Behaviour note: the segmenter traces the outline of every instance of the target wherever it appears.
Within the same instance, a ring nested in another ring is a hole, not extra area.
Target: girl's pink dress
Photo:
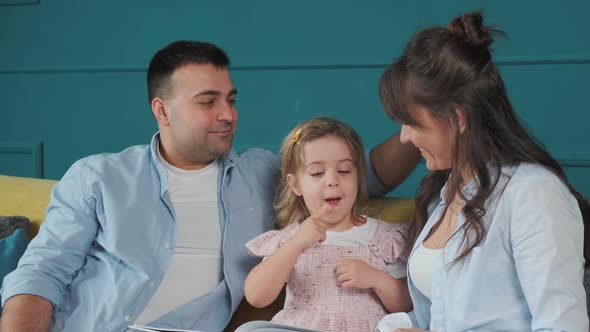
[[[406,241],[407,224],[392,224],[379,221],[375,233],[367,246],[342,246],[318,244],[302,253],[287,281],[285,305],[283,309],[273,317],[272,322],[293,326],[323,331],[373,331],[378,322],[388,313],[375,293],[372,289],[347,289],[340,287],[335,271],[338,260],[345,258],[359,259],[381,270],[385,270],[386,264],[390,264],[399,259]],[[295,233],[296,229],[289,227],[282,230],[275,230],[264,233],[246,244],[252,254],[261,257],[269,256],[291,236]]]

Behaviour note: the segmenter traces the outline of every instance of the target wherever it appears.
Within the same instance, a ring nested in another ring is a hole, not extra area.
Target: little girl
[[[409,311],[411,307],[405,276],[405,263],[399,259],[405,244],[406,225],[391,224],[362,215],[366,209],[367,195],[365,184],[365,161],[361,140],[352,128],[337,120],[326,118],[316,118],[300,124],[286,138],[281,149],[282,167],[281,191],[276,205],[278,230],[266,232],[248,243],[247,247],[252,254],[266,258],[251,271],[245,282],[245,295],[248,302],[257,308],[267,306],[277,298],[286,282],[286,297],[284,307],[270,322],[252,322],[244,325],[237,331],[255,331],[259,329],[279,331],[303,331],[307,329],[326,331],[373,331],[379,320],[389,312]]]

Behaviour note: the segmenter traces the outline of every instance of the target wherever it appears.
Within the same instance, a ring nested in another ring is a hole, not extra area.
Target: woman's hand
[[[363,289],[374,288],[377,284],[381,274],[385,273],[358,259],[343,259],[338,262],[336,270],[338,281],[343,288],[352,288]]]

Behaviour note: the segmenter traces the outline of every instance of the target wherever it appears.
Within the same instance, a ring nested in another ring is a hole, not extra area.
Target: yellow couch
[[[33,224],[28,235],[32,238],[36,235],[42,222],[45,218],[45,211],[48,205],[50,198],[50,192],[54,185],[58,181],[40,179],[6,176],[0,175],[0,215],[7,216],[18,215],[27,217]]]
[[[45,211],[50,199],[50,192],[53,186],[58,181],[7,176],[0,175],[0,215],[8,216],[15,215],[26,216],[33,223],[29,235],[31,239],[36,235],[42,222],[45,218]],[[373,217],[392,222],[404,222],[409,220],[414,210],[414,199],[392,198],[378,198],[370,200],[368,214]],[[233,317],[226,331],[232,331],[238,326],[247,321],[263,319],[268,320],[281,308],[284,301],[284,293],[274,303],[264,309],[257,309],[251,306],[245,301],[241,303]]]

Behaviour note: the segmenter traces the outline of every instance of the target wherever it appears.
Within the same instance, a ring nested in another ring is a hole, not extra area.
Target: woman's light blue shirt
[[[487,235],[473,251],[457,264],[448,264],[461,252],[462,226],[465,221],[464,215],[459,213],[457,233],[449,240],[435,266],[432,283],[432,301],[419,292],[409,275],[408,280],[417,322],[420,328],[435,331],[589,331],[589,325],[586,307],[586,297],[583,285],[583,221],[577,202],[564,184],[551,171],[537,165],[523,163],[518,166],[503,167],[500,181],[495,192],[486,204],[486,213],[484,220]],[[441,193],[440,201],[433,205],[426,225],[414,245],[411,256],[444,213],[447,203]],[[475,180],[462,189],[467,198],[474,195],[478,187]]]

